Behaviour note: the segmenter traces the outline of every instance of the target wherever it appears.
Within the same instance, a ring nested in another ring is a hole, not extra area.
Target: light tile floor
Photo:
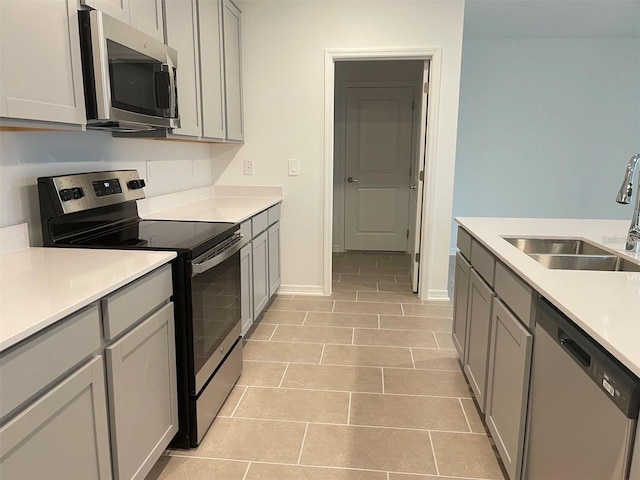
[[[504,478],[457,361],[450,338],[452,304],[422,302],[411,292],[407,255],[382,253],[334,253],[334,293],[330,298],[279,295],[247,336],[244,348],[244,372],[199,448],[166,451],[149,475],[148,480],[172,479],[261,480],[369,480],[499,479]]]

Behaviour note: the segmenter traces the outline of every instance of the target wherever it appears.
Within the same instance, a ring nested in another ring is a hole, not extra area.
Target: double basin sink
[[[605,250],[594,244],[581,239],[561,238],[514,238],[502,237],[508,242],[547,268],[552,269],[581,270],[640,272],[640,266],[620,256]]]

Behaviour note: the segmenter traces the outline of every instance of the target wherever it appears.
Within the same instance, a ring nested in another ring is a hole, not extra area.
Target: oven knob
[[[71,189],[73,199],[79,199],[85,196],[82,188],[78,187],[76,187]]]
[[[129,189],[134,190],[142,188],[146,186],[145,181],[142,179],[133,179],[135,180],[130,180],[127,184],[129,188]]]
[[[72,189],[63,189],[59,191],[59,196],[62,201],[68,201],[73,199],[73,194]]]

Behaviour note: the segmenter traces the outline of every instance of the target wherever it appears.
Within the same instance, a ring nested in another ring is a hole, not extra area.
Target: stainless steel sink
[[[552,269],[577,270],[608,271],[640,272],[640,266],[620,256],[607,251],[589,242],[580,239],[562,238],[503,238],[508,242],[547,268]]]
[[[562,238],[563,239],[545,238],[505,238],[505,240],[527,254],[562,254],[585,255],[612,255],[608,252],[598,247],[593,244],[580,239]]]

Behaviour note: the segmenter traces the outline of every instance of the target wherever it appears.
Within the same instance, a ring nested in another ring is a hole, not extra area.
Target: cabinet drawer
[[[153,311],[171,297],[173,291],[172,287],[171,266],[165,265],[102,300],[103,304],[103,323],[105,339],[109,340],[114,338]]]
[[[250,219],[241,223],[240,228],[240,232],[243,236],[244,241],[247,242],[251,240],[253,236],[252,233],[252,223],[251,219]]]
[[[4,416],[98,350],[101,346],[100,331],[100,319],[97,303],[89,308],[60,321],[52,328],[0,355],[0,418]]]
[[[471,246],[471,264],[488,284],[492,287],[494,286],[495,260],[494,256],[484,247],[473,238]]]
[[[467,259],[471,259],[471,252],[472,238],[469,233],[466,232],[462,227],[458,227],[457,244],[458,249],[459,249],[463,256]]]
[[[503,301],[515,314],[529,330],[533,330],[534,326],[534,317],[532,313],[533,301],[533,290],[517,276],[499,261],[496,266],[495,275],[495,290],[497,294]]]
[[[275,223],[280,220],[281,209],[281,205],[279,202],[278,204],[273,206],[268,209],[268,222],[269,226],[273,225]]]
[[[255,237],[262,232],[268,227],[269,223],[269,218],[268,211],[266,210],[256,215],[251,219],[252,223],[252,231],[253,237]]]

